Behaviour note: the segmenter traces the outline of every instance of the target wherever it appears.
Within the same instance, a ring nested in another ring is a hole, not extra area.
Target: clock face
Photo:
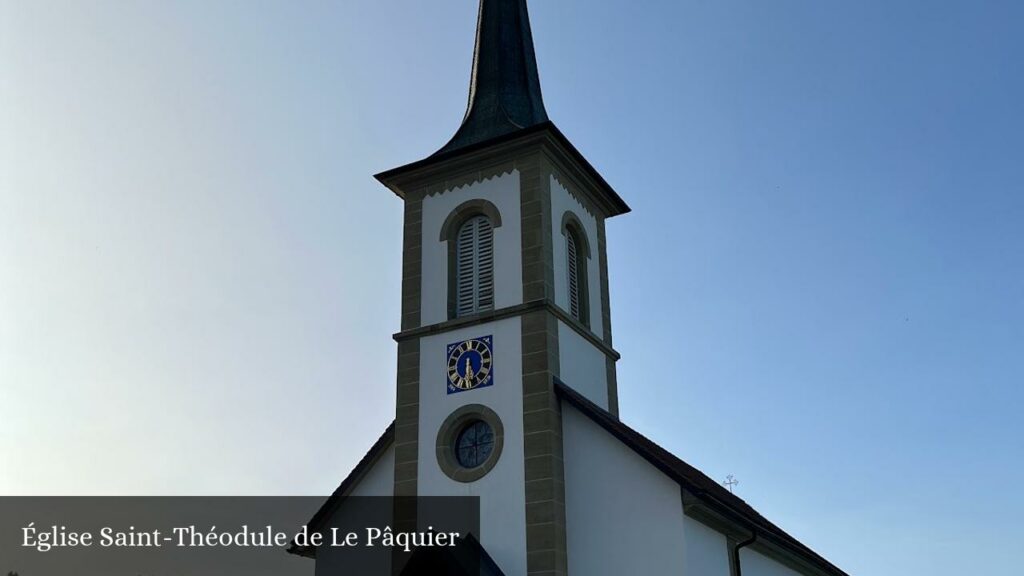
[[[451,344],[447,348],[447,389],[448,395],[493,385],[492,349],[493,345],[492,336],[485,336]]]

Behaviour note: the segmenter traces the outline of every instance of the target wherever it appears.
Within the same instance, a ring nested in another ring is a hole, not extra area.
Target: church
[[[396,418],[315,516],[310,527],[329,521],[345,499],[355,496],[478,496],[481,522],[478,544],[490,560],[487,574],[565,576],[677,575],[692,576],[843,576],[844,572],[768,520],[730,491],[619,420],[616,368],[619,355],[613,346],[606,246],[606,220],[630,212],[628,205],[548,118],[543,101],[525,0],[481,0],[468,106],[462,125],[445,145],[425,159],[378,174],[377,179],[404,202],[401,326],[398,334]],[[308,548],[297,552],[316,561],[316,575],[335,573],[324,556]]]

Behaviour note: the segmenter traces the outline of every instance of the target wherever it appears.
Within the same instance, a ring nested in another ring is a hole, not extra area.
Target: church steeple
[[[462,125],[452,139],[435,155],[449,152],[548,121],[543,102],[526,0],[481,0],[480,5],[472,74],[467,109]]]
[[[506,575],[567,576],[566,502],[560,402],[555,383],[561,382],[616,418],[618,353],[613,349],[605,229],[605,220],[630,211],[623,200],[546,116],[525,0],[480,0],[469,102],[463,122],[451,140],[430,157],[377,174],[377,179],[404,200],[401,331],[393,336],[399,344],[393,462],[395,495],[478,496],[481,502],[481,542]],[[395,509],[396,526],[417,528],[415,504]]]

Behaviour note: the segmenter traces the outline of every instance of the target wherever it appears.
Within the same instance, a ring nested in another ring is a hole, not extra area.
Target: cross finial
[[[734,493],[734,487],[740,483],[732,474],[728,474],[725,480],[722,484],[729,489],[730,493]]]

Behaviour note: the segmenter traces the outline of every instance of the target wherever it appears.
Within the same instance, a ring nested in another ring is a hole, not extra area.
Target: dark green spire
[[[481,0],[478,21],[476,44],[467,111],[462,124],[453,138],[436,155],[449,152],[548,121],[542,97],[527,7],[526,0]]]

